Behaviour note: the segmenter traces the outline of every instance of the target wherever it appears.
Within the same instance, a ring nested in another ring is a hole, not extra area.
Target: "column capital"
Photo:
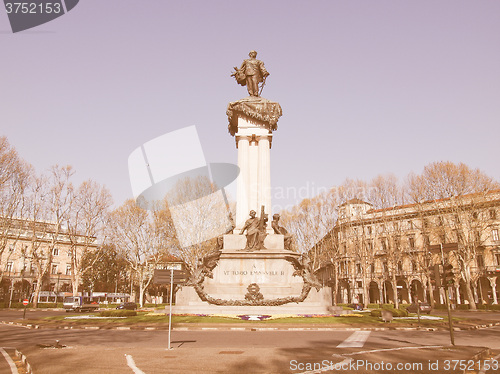
[[[246,140],[251,141],[249,140],[253,137],[250,135],[236,134],[235,137],[237,143],[240,140]]]
[[[269,142],[269,148],[271,148],[272,144],[272,140],[273,136],[272,133],[268,133],[270,134],[263,134],[255,135],[255,140],[258,142],[260,142],[260,140],[268,140]]]
[[[239,145],[239,141],[243,140],[243,141],[247,140],[246,141],[250,142],[252,138],[252,136],[248,135],[237,135],[235,136],[236,148],[239,148],[238,143]]]

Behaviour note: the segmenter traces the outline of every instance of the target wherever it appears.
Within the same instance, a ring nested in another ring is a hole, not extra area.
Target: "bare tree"
[[[89,268],[94,266],[99,257],[97,256],[90,257],[87,255],[89,251],[97,251],[103,249],[96,242],[101,235],[100,242],[104,243],[106,234],[105,227],[109,217],[109,209],[112,203],[111,195],[107,188],[89,180],[82,183],[74,193],[69,202],[70,206],[69,213],[66,218],[66,224],[67,234],[70,241],[71,275],[71,281],[74,295],[77,294],[83,273]],[[93,261],[82,262],[82,256],[93,259]]]
[[[10,145],[5,137],[0,137],[0,283],[2,280],[5,267],[14,251],[5,251],[8,245],[14,247],[22,233],[19,226],[22,222],[22,218],[24,211],[25,193],[31,176],[33,172],[32,167],[21,159],[14,148]]]
[[[489,192],[500,188],[500,184],[479,170],[470,168],[464,164],[456,164],[449,162],[438,162],[427,165],[421,175],[410,174],[407,181],[409,199],[415,203],[417,210],[420,214],[421,229],[424,234],[432,234],[440,244],[445,244],[448,240],[457,243],[456,249],[446,256],[451,263],[455,257],[456,264],[464,282],[467,298],[471,309],[476,309],[476,305],[472,285],[474,281],[471,269],[475,264],[479,250],[485,239],[483,233],[487,231],[488,223],[485,210],[488,206]],[[430,222],[428,216],[430,211],[437,215],[440,222]],[[452,231],[446,232],[445,227],[449,227]]]
[[[139,289],[139,302],[141,306],[144,304],[144,294],[147,288],[151,284],[154,269],[159,262],[164,252],[169,250],[172,243],[172,232],[168,229],[169,212],[164,209],[145,210],[138,206],[134,200],[127,200],[123,205],[112,212],[111,217],[111,231],[112,239],[116,245],[119,252],[128,264],[137,282]]]
[[[36,273],[37,281],[34,293],[33,303],[36,308],[38,301],[38,296],[42,288],[44,278],[50,275],[54,249],[61,241],[65,232],[64,225],[67,221],[69,215],[70,203],[73,192],[73,187],[70,181],[73,172],[70,166],[60,167],[56,165],[51,170],[49,177],[41,177],[35,178],[31,184],[31,189],[28,220],[30,243],[27,253],[32,262],[32,266],[36,267]]]
[[[326,246],[315,246],[333,227],[337,217],[338,194],[335,188],[309,199],[305,199],[290,210],[282,211],[280,221],[283,225],[294,238],[298,252],[304,253],[308,252],[312,263],[313,269],[317,269],[322,263],[330,261],[331,257],[331,252],[327,250]]]
[[[200,259],[204,257],[207,253],[217,248],[217,237],[232,230],[234,225],[230,211],[229,203],[224,196],[221,190],[206,177],[202,176],[181,179],[167,195],[166,199],[178,244],[174,249],[173,253],[182,260],[191,273],[198,267]]]

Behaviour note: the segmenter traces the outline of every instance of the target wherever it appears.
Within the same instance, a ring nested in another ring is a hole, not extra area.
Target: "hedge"
[[[137,316],[137,312],[132,310],[106,310],[104,311],[100,311],[99,314],[102,317],[120,317]]]
[[[374,317],[381,317],[382,311],[382,309],[390,311],[394,317],[406,317],[408,316],[408,312],[407,311],[402,309],[387,308],[384,308],[380,309],[375,309],[371,311],[371,316]]]

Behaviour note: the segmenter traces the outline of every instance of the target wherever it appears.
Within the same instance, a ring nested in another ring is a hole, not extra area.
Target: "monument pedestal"
[[[299,261],[301,255],[295,252],[288,251],[283,249],[283,235],[268,235],[263,243],[267,249],[248,252],[244,250],[247,238],[243,235],[225,235],[223,248],[218,262],[212,273],[212,278],[205,277],[203,284],[203,291],[212,298],[224,301],[244,301],[253,296],[249,285],[257,285],[257,293],[261,294],[262,300],[267,301],[281,300],[292,297],[299,298],[304,288],[304,281],[302,276],[298,275],[293,263]],[[331,293],[329,288],[324,287],[319,291],[312,288],[303,302],[290,302],[279,305],[215,305],[201,300],[194,287],[184,286],[176,295],[176,304],[174,308],[174,313],[220,314],[329,314],[328,307],[332,305]]]

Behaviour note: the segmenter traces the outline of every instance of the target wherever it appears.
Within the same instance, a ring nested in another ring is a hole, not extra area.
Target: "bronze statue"
[[[279,234],[284,235],[284,245],[285,249],[290,250],[291,250],[292,240],[292,235],[288,233],[288,231],[283,227],[279,225],[280,214],[274,214],[273,216],[273,220],[271,224],[275,234]]]
[[[264,246],[264,241],[267,235],[267,231],[266,231],[268,219],[268,215],[264,213],[264,207],[262,207],[261,217],[260,218],[259,225],[258,244],[257,248],[260,249],[266,249]]]
[[[223,239],[224,235],[230,234],[234,234],[233,233],[235,226],[234,220],[231,212],[229,212],[229,219],[231,223],[231,227],[230,225],[227,230],[224,233],[224,234],[218,236],[217,239],[217,248],[219,249],[223,249],[223,244],[224,240]]]
[[[285,259],[290,262],[293,266],[295,270],[292,276],[301,276],[303,279],[305,284],[315,288],[319,291],[322,286],[318,279],[314,273],[311,262],[307,255],[303,254],[300,259],[300,260],[294,257],[290,256],[285,256]]]
[[[262,206],[262,211],[260,219],[256,217],[256,212],[253,210],[250,211],[250,217],[245,223],[245,224],[240,232],[240,236],[246,231],[247,242],[244,250],[249,251],[259,250],[262,249],[266,249],[264,246],[264,240],[267,235],[266,228],[268,219],[267,216],[264,212],[264,206]]]
[[[240,68],[234,67],[235,71],[231,74],[236,80],[240,85],[245,86],[246,84],[249,95],[255,97],[259,97],[265,84],[266,77],[270,75],[265,68],[263,62],[256,59],[257,52],[253,50],[249,54],[249,59],[244,60]],[[259,92],[259,85],[262,81],[262,85]]]
[[[258,242],[259,226],[259,220],[256,216],[256,212],[252,209],[249,214],[250,214],[250,218],[246,221],[240,233],[241,236],[246,230],[247,232],[246,236],[247,240],[245,250],[253,250],[256,246]]]

